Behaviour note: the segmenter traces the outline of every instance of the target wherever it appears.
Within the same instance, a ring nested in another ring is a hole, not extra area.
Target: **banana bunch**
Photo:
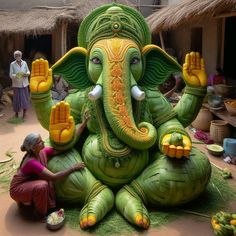
[[[61,209],[57,211],[50,214],[47,218],[47,223],[51,225],[56,225],[62,222],[64,218],[64,209],[61,208]]]
[[[232,236],[236,235],[236,214],[234,213],[230,213],[222,212],[222,211],[217,213],[212,217],[211,222],[212,226],[214,230],[215,235],[218,236]]]

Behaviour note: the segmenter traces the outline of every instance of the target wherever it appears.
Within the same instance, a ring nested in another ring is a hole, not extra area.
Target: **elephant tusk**
[[[138,88],[139,87],[135,85],[135,87],[134,85],[131,89],[131,93],[134,99],[138,100],[139,101],[143,100],[145,97],[145,93]]]
[[[96,100],[101,97],[102,93],[102,86],[100,85],[96,85],[91,92],[88,93],[88,98],[93,101]]]

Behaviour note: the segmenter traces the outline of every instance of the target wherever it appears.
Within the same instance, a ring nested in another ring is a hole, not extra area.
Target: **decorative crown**
[[[88,49],[97,41],[102,39],[116,37],[125,38],[129,38],[133,40],[141,47],[151,43],[151,34],[143,16],[135,9],[124,5],[114,3],[104,5],[96,9],[92,12],[85,18],[81,24],[78,34],[78,42],[79,46],[84,47]]]

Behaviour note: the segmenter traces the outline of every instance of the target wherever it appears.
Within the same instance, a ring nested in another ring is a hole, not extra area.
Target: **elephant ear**
[[[80,89],[84,89],[92,85],[93,84],[91,80],[89,80],[86,69],[86,64],[87,50],[84,48],[80,47],[77,47],[73,48],[69,51],[59,60],[51,67],[52,71],[53,74],[60,75],[64,78],[63,79],[75,88]]]
[[[176,73],[182,72],[182,68],[176,60],[169,55],[163,50],[159,47],[155,45],[149,44],[151,45],[147,45],[143,48],[142,53],[144,64],[144,73],[141,79],[138,83],[139,85],[144,86],[157,86],[164,83],[170,76],[171,74]]]

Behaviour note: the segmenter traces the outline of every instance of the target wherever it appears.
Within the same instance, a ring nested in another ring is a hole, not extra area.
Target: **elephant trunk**
[[[131,93],[131,78],[132,76],[128,69],[124,70],[122,67],[122,63],[116,61],[113,65],[107,66],[107,71],[103,75],[103,98],[105,114],[108,121],[113,131],[117,136],[121,140],[128,145],[136,149],[148,149],[155,143],[157,135],[155,127],[152,124],[145,122],[140,123],[137,127],[134,121],[132,108]],[[143,94],[137,96],[142,98]],[[142,92],[140,89],[138,92]]]

